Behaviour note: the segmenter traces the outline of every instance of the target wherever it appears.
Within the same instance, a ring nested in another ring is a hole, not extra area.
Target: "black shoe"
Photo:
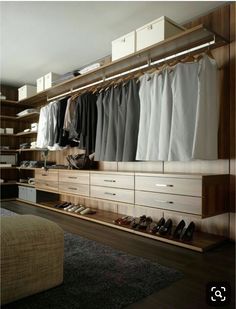
[[[56,208],[60,208],[69,203],[65,202],[61,202],[63,203],[56,204],[55,207]]]
[[[194,222],[191,222],[185,231],[181,239],[184,241],[188,241],[192,240],[194,231],[195,230],[195,226]]]
[[[147,230],[150,225],[152,222],[152,218],[150,217],[146,217],[145,220],[144,220],[139,224],[138,228],[141,230]]]
[[[163,216],[158,222],[152,229],[151,232],[154,234],[156,234],[165,223],[165,220]]]
[[[140,224],[141,224],[146,221],[146,215],[144,215],[139,218],[135,218],[135,219],[131,225],[131,228],[138,229],[139,229]]]
[[[171,233],[172,225],[172,220],[170,219],[168,219],[164,225],[159,229],[159,234],[162,235],[167,235]]]
[[[181,220],[177,226],[173,234],[173,238],[178,239],[180,239],[180,237],[182,233],[185,226],[185,224],[184,220]]]
[[[66,202],[62,204],[57,207],[58,208],[63,208],[63,209],[69,206],[70,205],[72,204],[70,202]]]

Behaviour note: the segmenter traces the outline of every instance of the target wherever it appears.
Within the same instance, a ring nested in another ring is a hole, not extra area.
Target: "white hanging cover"
[[[205,54],[199,63],[198,97],[197,104],[196,116],[195,131],[193,143],[192,158],[195,159],[199,159],[214,160],[218,158],[218,137],[219,115],[219,81],[218,70],[217,65],[215,60],[211,58],[206,55]]]

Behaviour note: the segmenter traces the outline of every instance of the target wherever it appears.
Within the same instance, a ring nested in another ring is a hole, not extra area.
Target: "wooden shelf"
[[[25,202],[32,205],[43,208],[53,211],[61,213],[81,219],[101,224],[124,231],[145,237],[155,240],[189,249],[199,252],[204,252],[218,245],[227,239],[224,237],[206,233],[196,232],[192,241],[186,242],[179,240],[174,240],[171,236],[167,237],[156,235],[151,234],[145,231],[135,230],[129,227],[120,225],[114,224],[114,220],[125,215],[119,214],[97,209],[94,209],[98,212],[96,214],[88,215],[82,215],[73,213],[60,209],[56,208],[52,206],[60,202],[54,201],[56,202],[38,203],[33,203],[28,201],[22,200],[17,198],[16,200],[20,201]]]
[[[45,103],[47,99],[70,91],[94,82],[101,80],[105,77],[113,76],[122,72],[127,71],[142,65],[147,64],[148,60],[154,61],[159,60],[172,55],[201,45],[210,42],[215,38],[215,43],[209,47],[213,49],[227,44],[228,42],[225,38],[211,31],[202,25],[197,26],[184,31],[179,34],[165,40],[121,59],[112,62],[99,68],[82,75],[78,76],[54,86],[33,96],[19,102],[23,104],[38,106],[44,102]]]
[[[16,116],[12,116],[0,115],[0,119],[12,120],[16,120],[18,118]]]
[[[18,169],[16,167],[12,166],[13,167],[8,167],[0,166],[0,169]]]
[[[10,134],[4,133],[0,133],[0,136],[10,136],[15,137],[17,135],[15,134]]]
[[[18,136],[22,136],[33,135],[37,134],[37,132],[20,132],[14,135]]]
[[[5,150],[1,150],[0,148],[0,153],[10,153],[14,152],[15,153],[19,151],[14,149]]]
[[[34,170],[37,168],[33,168],[21,167],[16,167],[16,169],[21,170]]]
[[[28,105],[24,103],[23,105],[21,102],[12,100],[0,100],[0,104],[3,105],[13,106],[22,108],[24,107],[28,107]]]
[[[30,149],[17,149],[17,152],[21,152],[30,151],[44,151],[49,149],[34,149],[28,148]]]
[[[0,183],[1,186],[17,185],[15,184],[17,184],[16,180],[15,182],[9,183],[8,182]]]
[[[35,185],[30,184],[26,183],[16,182],[17,185],[29,187],[35,188]]]

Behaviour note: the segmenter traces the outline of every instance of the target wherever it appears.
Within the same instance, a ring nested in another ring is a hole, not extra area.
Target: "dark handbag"
[[[92,162],[89,157],[88,155],[84,154],[78,154],[74,155],[69,155],[66,157],[69,164],[69,167],[72,169],[90,169],[92,164]]]

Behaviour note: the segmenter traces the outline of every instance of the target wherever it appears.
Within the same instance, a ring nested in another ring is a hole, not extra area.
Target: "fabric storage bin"
[[[60,75],[52,72],[50,72],[44,76],[44,89],[47,89],[52,87],[54,82],[55,81],[59,79]]]
[[[135,31],[133,31],[113,41],[112,42],[112,61],[119,59],[135,52]]]
[[[176,35],[185,30],[185,28],[175,23],[175,22],[164,16],[161,17],[141,27],[136,30],[136,51],[138,51],[147,47],[155,44],[172,36]]]
[[[38,93],[44,90],[44,77],[45,76],[41,77],[36,80],[37,86],[37,93]]]
[[[5,133],[8,134],[14,134],[14,128],[5,128]]]
[[[27,200],[27,191],[26,190],[27,188],[23,186],[19,186],[18,189],[18,198],[20,199]]]
[[[18,99],[19,101],[27,98],[36,94],[36,87],[31,85],[25,85],[19,88],[18,89]]]

